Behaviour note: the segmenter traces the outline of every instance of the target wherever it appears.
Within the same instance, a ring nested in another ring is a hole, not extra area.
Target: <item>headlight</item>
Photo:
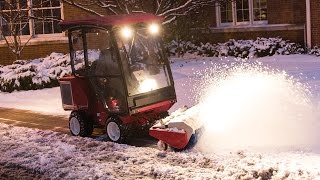
[[[128,39],[132,37],[133,35],[133,29],[132,29],[129,27],[123,27],[121,30],[121,36],[126,39]]]
[[[160,28],[161,27],[157,24],[153,23],[154,24],[149,25],[149,32],[153,35],[159,34]]]
[[[146,79],[144,80],[140,83],[139,90],[140,93],[143,93],[151,91],[157,89],[157,84],[156,80],[152,79]]]

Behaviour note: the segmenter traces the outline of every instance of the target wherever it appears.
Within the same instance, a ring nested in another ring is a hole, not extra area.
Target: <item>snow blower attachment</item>
[[[197,107],[194,107],[189,109],[185,108],[177,111],[170,116],[166,118],[161,120],[156,124],[150,128],[149,135],[159,140],[158,144],[158,148],[162,150],[166,150],[170,147],[176,150],[182,150],[192,148],[195,144],[200,133],[201,133],[202,123],[191,117],[196,117],[194,114]]]

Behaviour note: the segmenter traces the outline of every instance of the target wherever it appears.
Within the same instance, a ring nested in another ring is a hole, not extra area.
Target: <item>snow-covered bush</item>
[[[55,53],[51,53],[50,55],[44,58],[40,58],[32,60],[20,60],[14,61],[12,65],[0,66],[0,91],[7,92],[11,92],[15,90],[33,90],[54,87],[59,86],[58,79],[66,75],[71,74],[70,55],[68,54]],[[90,50],[88,51],[89,62],[95,61],[99,57],[100,51]],[[76,69],[81,68],[84,64],[83,60],[81,63],[79,60],[77,65],[76,63]],[[83,57],[83,52],[80,51],[76,53],[76,57]]]
[[[31,60],[32,61],[20,60],[16,61],[11,65],[0,67],[0,91],[7,92],[11,92],[15,90],[32,90],[45,88],[59,86],[58,78],[71,73],[70,63],[70,59],[69,55],[61,54],[57,53],[53,53],[46,58],[42,58]]]
[[[172,41],[168,46],[170,50],[170,55],[177,55],[182,56],[187,53],[192,54],[203,56],[211,57],[226,56],[233,56],[243,58],[262,57],[267,56],[271,56],[275,54],[286,55],[291,54],[304,53],[304,49],[298,44],[287,41],[280,38],[258,38],[255,40],[238,40],[230,39],[228,42],[215,44],[205,43],[207,44],[200,43],[199,45],[189,42],[178,42]]]
[[[320,56],[320,48],[317,46],[313,47],[315,48],[309,50],[308,54],[313,55]]]
[[[45,58],[41,58],[27,61],[28,60],[20,60],[16,61],[11,65],[4,66],[0,65],[0,91],[7,92],[11,92],[15,90],[32,90],[59,86],[58,79],[66,75],[71,73],[70,59],[69,54],[52,53],[52,54]],[[232,56],[244,58],[271,56],[275,54],[286,55],[300,53],[304,53],[304,49],[300,45],[283,40],[280,38],[258,38],[255,40],[234,40],[232,39],[224,43],[215,44],[205,43],[207,44],[200,43],[199,45],[189,42],[180,42],[178,43],[174,41],[168,44],[169,54],[175,56],[182,56],[187,53],[199,56],[217,57],[224,56]],[[100,51],[89,50],[89,63],[99,58]],[[316,47],[313,49],[308,51],[310,54],[320,56],[320,49]],[[83,57],[83,52],[77,52],[76,57]],[[82,67],[84,63],[76,64],[76,69]]]

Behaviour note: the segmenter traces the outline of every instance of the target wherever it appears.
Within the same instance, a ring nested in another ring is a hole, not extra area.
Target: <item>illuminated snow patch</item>
[[[204,77],[199,89],[202,89],[202,93],[200,93],[199,118],[205,125],[205,131],[198,146],[207,149],[215,149],[219,147],[229,148],[232,147],[280,147],[313,145],[317,144],[317,129],[314,123],[316,119],[310,97],[310,93],[307,87],[285,73],[264,67],[259,64],[238,63],[213,68],[200,73]]]

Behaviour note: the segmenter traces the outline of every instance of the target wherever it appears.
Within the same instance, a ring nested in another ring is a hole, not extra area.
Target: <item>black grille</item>
[[[64,84],[60,84],[60,86],[62,101],[63,105],[73,105],[72,97],[71,84],[67,83],[69,84],[62,83]]]

